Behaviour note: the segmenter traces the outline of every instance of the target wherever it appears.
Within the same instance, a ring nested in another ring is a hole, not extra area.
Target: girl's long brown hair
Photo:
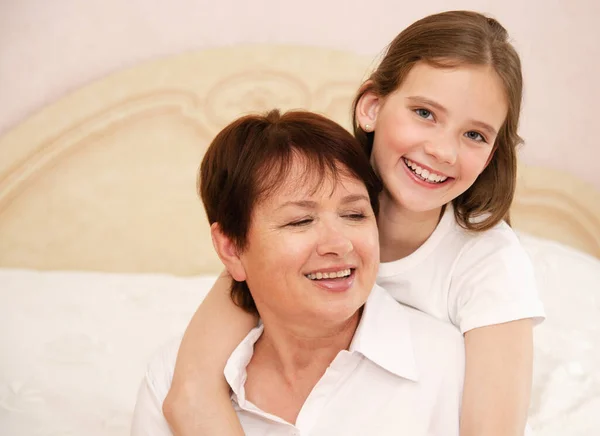
[[[508,104],[508,113],[494,144],[490,162],[471,187],[452,201],[457,222],[464,228],[477,231],[487,230],[502,220],[509,222],[509,211],[515,192],[517,172],[516,148],[522,141],[517,132],[521,106],[523,82],[519,56],[508,40],[508,33],[496,20],[472,11],[451,11],[428,16],[414,23],[403,31],[391,42],[381,63],[359,90],[353,104],[353,122],[355,136],[370,154],[373,146],[374,133],[364,131],[356,119],[356,109],[360,100],[366,93],[371,92],[382,98],[387,97],[401,86],[408,73],[417,62],[425,62],[436,67],[445,68],[466,65],[489,65],[498,75],[503,83]]]

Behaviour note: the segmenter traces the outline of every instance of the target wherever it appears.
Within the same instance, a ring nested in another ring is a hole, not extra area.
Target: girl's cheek
[[[485,149],[477,150],[468,150],[468,149],[462,152],[463,155],[461,161],[462,166],[471,169],[473,172],[480,173],[484,170],[491,151]]]

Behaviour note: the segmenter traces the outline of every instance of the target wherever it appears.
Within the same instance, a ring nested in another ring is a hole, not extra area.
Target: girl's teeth
[[[403,159],[407,165],[415,174],[419,175],[423,179],[431,183],[440,183],[446,180],[448,177],[432,173],[428,169],[423,169],[413,162],[407,159]]]

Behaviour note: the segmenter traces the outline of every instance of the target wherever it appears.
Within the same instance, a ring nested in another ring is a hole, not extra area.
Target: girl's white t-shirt
[[[514,232],[504,221],[485,232],[473,232],[460,227],[455,219],[453,208],[448,205],[436,229],[426,242],[412,254],[399,260],[380,264],[377,283],[391,294],[397,301],[429,314],[443,321],[450,322],[458,327],[463,334],[475,328],[528,318],[532,318],[539,324],[545,317],[543,306],[538,295],[532,262]]]

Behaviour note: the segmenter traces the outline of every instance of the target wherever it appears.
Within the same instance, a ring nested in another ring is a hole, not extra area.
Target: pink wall
[[[526,93],[521,133],[528,143],[521,153],[525,162],[565,169],[600,188],[600,151],[595,128],[599,125],[600,79],[600,3],[595,0],[555,0],[453,1],[405,2],[394,0],[305,0],[298,2],[279,0],[169,0],[88,0],[84,2],[75,0],[0,0],[0,134],[36,110],[59,98],[67,92],[116,70],[152,58],[206,47],[244,43],[294,43],[332,47],[375,56],[396,33],[412,21],[430,13],[448,9],[474,9],[492,14],[508,28],[521,54],[525,69]]]

